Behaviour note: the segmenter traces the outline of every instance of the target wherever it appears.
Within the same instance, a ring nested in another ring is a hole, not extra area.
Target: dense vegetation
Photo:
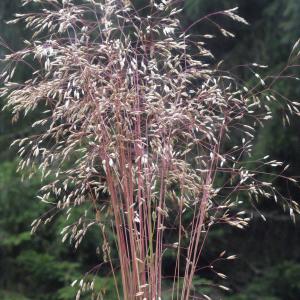
[[[39,173],[35,178],[22,181],[20,175],[15,173],[16,165],[15,153],[8,148],[11,141],[21,136],[26,136],[32,129],[28,126],[30,119],[17,124],[11,124],[9,114],[1,111],[0,122],[0,155],[1,159],[0,170],[0,261],[1,265],[0,286],[0,297],[7,300],[20,299],[75,299],[76,289],[69,286],[71,282],[83,273],[100,264],[97,253],[92,254],[90,250],[102,246],[96,234],[90,233],[77,251],[62,245],[58,234],[62,223],[59,217],[55,220],[55,226],[46,226],[34,236],[30,237],[30,222],[46,210],[44,206],[35,199],[35,194],[40,184]],[[217,266],[228,276],[227,282],[233,291],[224,293],[223,298],[240,300],[261,299],[265,300],[298,299],[300,292],[300,246],[299,224],[294,225],[289,217],[271,203],[264,202],[259,204],[267,217],[267,223],[258,217],[254,217],[250,227],[243,231],[220,228],[211,233],[203,258],[203,266],[207,265],[225,249],[229,249],[240,258],[235,262],[223,262]],[[293,43],[299,36],[300,3],[295,0],[263,0],[244,1],[240,0],[240,14],[250,22],[251,26],[237,26],[227,21],[220,21],[238,35],[236,39],[225,39],[221,37],[211,42],[210,47],[218,58],[224,58],[226,65],[231,66],[254,61],[272,66],[276,70],[286,61]],[[278,124],[282,114],[280,108],[274,107],[278,118],[269,121],[268,125],[261,131],[256,143],[256,155],[267,153],[278,159],[291,163],[290,175],[298,174],[300,169],[298,129],[300,125],[299,119],[290,119],[291,126],[283,129]],[[12,14],[19,10],[19,1],[3,0],[0,4],[0,32],[4,32],[3,37],[12,48],[18,48],[26,33],[21,27],[4,25],[4,21],[10,18]],[[210,12],[235,6],[236,1],[226,1],[186,0],[182,24],[189,24]],[[212,299],[221,293],[210,287],[212,282],[221,281],[204,268],[199,274],[199,287],[210,290]],[[293,83],[281,81],[278,90],[286,96],[297,98],[300,91],[298,82]],[[103,290],[104,299],[109,299],[110,288],[113,283],[110,278],[102,276],[99,272],[96,284],[107,287]],[[219,35],[209,23],[201,23],[194,27],[194,33],[210,32]],[[297,190],[278,181],[277,185],[282,191],[297,195]],[[248,78],[245,68],[237,68],[236,73],[241,78]],[[26,78],[27,74],[17,74],[22,78]],[[2,56],[6,48],[1,48],[0,53]]]

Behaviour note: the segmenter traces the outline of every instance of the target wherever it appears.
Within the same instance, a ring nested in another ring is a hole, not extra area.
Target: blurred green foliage
[[[255,278],[248,284],[246,288],[243,292],[231,297],[225,299],[232,300],[254,300],[258,299],[263,300],[279,300],[283,299],[288,300],[294,300],[299,298],[300,292],[300,264],[293,261],[289,262],[284,262],[277,265],[264,271],[264,273],[259,277]]]
[[[11,124],[9,112],[1,112],[0,119],[0,300],[74,300],[77,290],[69,285],[72,281],[102,262],[97,254],[92,252],[102,243],[95,229],[90,232],[77,252],[69,245],[61,243],[59,234],[63,220],[58,216],[50,226],[46,226],[34,236],[30,236],[30,224],[38,216],[46,211],[46,207],[35,199],[36,192],[41,185],[38,174],[34,178],[22,181],[20,175],[16,173],[17,162],[14,149],[9,149],[9,144],[16,138],[30,134],[33,115],[16,124]],[[259,207],[269,216],[267,224],[256,216],[248,229],[241,231],[230,228],[217,227],[211,234],[201,261],[202,267],[207,265],[225,249],[229,249],[240,256],[237,262],[224,262],[217,265],[218,271],[229,275],[228,280],[220,280],[210,271],[204,268],[195,282],[195,289],[206,293],[214,299],[239,300],[298,300],[300,296],[300,226],[292,224],[288,216],[284,215],[277,207],[267,202],[262,202]],[[192,28],[193,33],[214,33],[218,39],[208,41],[208,45],[213,51],[217,59],[225,59],[224,65],[232,67],[241,63],[254,62],[270,65],[274,73],[284,65],[294,42],[300,37],[300,0],[185,0],[182,18],[184,27],[205,15],[218,10],[239,6],[241,15],[251,22],[250,26],[235,25],[232,21],[218,17],[218,22],[236,34],[237,39],[226,39],[208,22],[203,21]],[[292,118],[290,127],[282,127],[280,121],[282,113],[278,107],[274,107],[277,117],[270,121],[265,128],[260,131],[256,143],[256,152],[252,155],[270,154],[276,159],[291,163],[290,175],[300,174],[300,150],[299,119]],[[20,48],[26,33],[21,26],[6,26],[4,22],[21,9],[19,0],[0,0],[0,35],[12,49]],[[104,270],[98,272],[95,284],[97,290],[101,291],[103,299],[110,300],[116,299],[111,276]],[[298,99],[300,92],[300,84],[296,81],[281,81],[277,86],[278,91],[288,97]],[[288,193],[297,199],[298,190],[278,180],[277,186],[284,193]],[[230,286],[231,292],[225,293],[215,288],[211,282],[218,282]],[[167,276],[175,258],[170,252],[163,272]],[[249,75],[247,70],[238,68],[235,73],[244,80]],[[26,78],[26,71],[19,68],[18,79]],[[0,57],[8,50],[0,47]],[[90,295],[86,295],[83,299],[90,299]],[[165,290],[170,287],[166,283]]]

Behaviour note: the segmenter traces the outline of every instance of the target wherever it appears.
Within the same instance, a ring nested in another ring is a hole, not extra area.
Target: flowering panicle
[[[32,224],[33,232],[40,224],[49,222],[58,211],[66,214],[66,226],[61,233],[64,241],[74,242],[76,249],[91,226],[98,226],[104,242],[103,251],[106,262],[110,264],[114,275],[116,266],[110,255],[111,242],[105,233],[110,225],[115,234],[124,299],[160,299],[162,295],[162,264],[165,250],[164,237],[171,231],[174,241],[171,246],[177,257],[172,293],[176,299],[189,300],[193,279],[206,236],[213,224],[224,223],[241,228],[247,226],[250,217],[240,211],[242,203],[236,199],[240,192],[248,195],[251,201],[263,197],[280,199],[290,207],[291,216],[300,211],[297,203],[280,195],[272,185],[275,175],[267,182],[262,181],[261,164],[278,168],[283,164],[266,157],[253,161],[251,155],[256,129],[273,116],[268,102],[280,102],[267,83],[255,70],[262,66],[255,64],[248,66],[258,79],[253,87],[240,86],[234,78],[207,64],[212,55],[203,45],[190,39],[188,33],[181,30],[178,14],[182,10],[171,1],[149,1],[148,14],[136,9],[129,1],[103,0],[99,1],[87,0],[77,4],[70,0],[41,0],[36,2],[44,5],[40,12],[17,15],[14,22],[23,21],[34,32],[33,39],[25,42],[25,49],[6,55],[7,66],[1,77],[6,81],[0,95],[8,97],[7,107],[11,109],[15,119],[37,109],[42,117],[32,125],[36,128],[36,135],[16,141],[21,159],[19,170],[32,166],[34,172],[39,168],[43,178],[48,178],[48,183],[41,189],[39,198],[53,207],[50,212]],[[12,81],[15,68],[23,62],[33,68],[32,77],[22,84]],[[70,224],[68,220],[78,205],[87,208],[78,220]],[[243,24],[247,22],[235,14],[236,8],[221,13]],[[288,101],[289,112],[299,114],[299,103]],[[92,289],[92,283],[81,282],[77,299],[88,286]],[[231,136],[237,136],[236,145],[232,145]],[[221,29],[224,35],[231,35],[227,30]],[[218,272],[218,277],[225,278],[224,274]],[[32,1],[24,0],[24,5]]]

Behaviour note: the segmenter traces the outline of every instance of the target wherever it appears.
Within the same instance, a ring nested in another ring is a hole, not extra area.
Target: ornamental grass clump
[[[173,299],[188,300],[194,295],[193,279],[197,271],[203,247],[211,229],[216,224],[227,224],[243,229],[250,220],[237,196],[241,193],[247,195],[251,203],[260,198],[272,198],[289,208],[291,216],[300,211],[296,202],[281,195],[271,183],[279,176],[291,181],[296,180],[284,176],[285,166],[280,162],[268,158],[252,159],[251,153],[257,128],[272,117],[272,102],[286,106],[289,114],[299,114],[299,104],[282,98],[273,91],[274,77],[262,78],[256,71],[266,66],[251,64],[246,66],[256,74],[252,86],[245,86],[221,68],[220,64],[212,65],[213,56],[205,46],[205,40],[211,36],[205,35],[197,39],[190,35],[190,27],[182,29],[179,19],[181,4],[175,1],[151,1],[142,9],[125,0],[85,0],[80,1],[64,0],[23,0],[24,5],[34,2],[42,7],[38,12],[19,14],[10,23],[23,22],[33,31],[32,39],[24,41],[24,49],[7,55],[4,60],[6,64],[2,77],[5,82],[0,94],[8,99],[6,107],[12,110],[14,121],[36,109],[41,117],[33,124],[35,135],[15,141],[19,148],[20,161],[19,170],[30,167],[33,173],[39,171],[46,182],[40,191],[39,198],[51,206],[49,212],[31,224],[34,233],[40,224],[47,223],[58,213],[66,215],[66,226],[61,232],[63,241],[68,241],[78,248],[89,228],[97,227],[102,239],[103,260],[110,266],[115,282],[117,299],[161,299],[168,294]],[[170,289],[165,292],[162,285],[164,255],[167,249],[173,251],[176,263]],[[23,64],[32,70],[32,76],[25,82],[13,82],[14,69]],[[236,8],[217,13],[239,22],[247,22],[236,14]],[[77,298],[86,290],[93,289],[93,283],[79,280]],[[83,207],[82,214],[72,224],[67,221],[78,207]],[[282,171],[264,174],[261,166],[282,167]],[[297,58],[297,43],[290,58],[289,67]],[[231,260],[235,258],[222,252],[219,258]],[[232,36],[228,30],[219,28],[223,35]],[[113,258],[111,248],[117,249],[118,256]],[[117,284],[120,273],[121,287]],[[216,273],[223,279],[224,274]]]

